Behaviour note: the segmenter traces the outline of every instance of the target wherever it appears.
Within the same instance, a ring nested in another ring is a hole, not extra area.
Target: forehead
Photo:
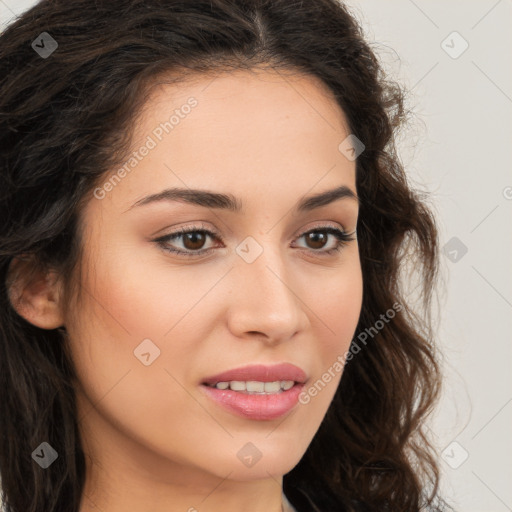
[[[315,147],[321,150],[330,143],[337,150],[340,137],[348,135],[348,128],[345,116],[330,90],[321,80],[314,76],[270,69],[256,69],[217,74],[193,75],[177,83],[165,83],[165,79],[157,80],[134,127],[134,140],[142,142],[148,134],[153,133],[160,142],[176,146],[193,138],[197,151],[230,147],[233,156],[254,155],[279,146],[282,151],[290,147],[297,150],[294,140],[310,139],[305,150],[311,152]],[[237,147],[236,142],[241,142],[243,146]]]
[[[127,208],[139,198],[168,187],[186,187],[228,191],[242,198],[250,191],[255,192],[272,189],[281,193],[288,189],[295,198],[318,186],[313,192],[345,184],[355,186],[355,163],[348,160],[337,148],[349,134],[345,116],[329,89],[316,77],[272,70],[244,71],[230,73],[195,75],[177,83],[166,83],[165,79],[158,79],[151,89],[144,106],[133,127],[132,151],[138,153],[147,146],[143,157],[131,158],[132,166],[128,165],[122,181],[110,194],[123,208]]]

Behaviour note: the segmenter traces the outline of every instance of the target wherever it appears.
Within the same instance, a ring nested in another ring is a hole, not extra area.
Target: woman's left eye
[[[194,229],[182,229],[176,232],[160,237],[154,241],[165,250],[172,253],[191,257],[202,256],[213,251],[213,247],[203,249],[204,243],[207,237],[222,242],[221,237],[210,230],[193,228]],[[317,247],[303,249],[320,256],[332,254],[341,250],[341,248],[349,242],[355,240],[354,233],[348,233],[332,226],[325,226],[312,229],[299,236],[298,239],[306,237],[307,242]],[[168,242],[181,239],[184,249],[179,249],[171,246]],[[323,249],[330,236],[334,237],[334,245],[328,249]]]
[[[302,234],[299,238],[306,237],[309,243],[313,242],[315,244],[319,243],[322,244],[327,241],[329,236],[334,236],[334,246],[329,249],[316,250],[310,251],[322,255],[330,255],[341,250],[341,248],[351,241],[355,240],[355,232],[351,233],[348,233],[337,228],[329,226],[324,227],[315,228]]]

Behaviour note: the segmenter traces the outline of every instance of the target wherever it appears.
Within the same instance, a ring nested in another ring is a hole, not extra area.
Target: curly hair
[[[316,76],[329,87],[346,116],[351,132],[366,145],[356,162],[356,184],[360,207],[357,230],[363,279],[363,304],[353,343],[391,307],[399,305],[394,316],[344,367],[342,379],[323,421],[302,459],[283,479],[283,491],[291,497],[304,496],[314,510],[417,512],[421,509],[440,510],[439,469],[423,423],[439,396],[441,377],[429,312],[438,272],[438,235],[434,218],[424,197],[410,187],[395,147],[395,135],[407,119],[404,88],[388,79],[351,11],[335,0],[43,0],[12,22],[0,36],[0,218],[0,390],[0,475],[6,512],[78,512],[85,480],[85,460],[80,440],[73,382],[76,377],[61,329],[43,330],[19,317],[9,297],[12,259],[31,261],[39,270],[56,270],[70,279],[81,258],[80,214],[96,185],[128,150],[133,133],[133,120],[143,107],[152,85],[165,75],[175,81],[199,73],[254,68],[261,65]],[[53,469],[43,472],[31,461],[31,452],[42,438],[63,447]],[[412,262],[420,278],[422,315],[415,311],[403,286],[402,272]],[[59,45],[51,55],[43,59],[31,45],[44,29]]]

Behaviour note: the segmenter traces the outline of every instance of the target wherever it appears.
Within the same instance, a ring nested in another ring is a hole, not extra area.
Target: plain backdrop
[[[429,192],[441,232],[443,285],[440,296],[437,340],[444,356],[445,383],[442,399],[429,425],[439,452],[444,496],[460,512],[504,512],[512,510],[512,343],[512,98],[512,0],[351,0],[346,3],[362,24],[367,37],[390,75],[408,88],[407,105],[414,113],[409,126],[400,136],[399,149],[412,186]],[[36,2],[17,0],[0,0],[0,29]]]

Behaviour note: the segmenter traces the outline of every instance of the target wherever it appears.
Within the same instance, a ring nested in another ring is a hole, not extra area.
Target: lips
[[[202,384],[210,386],[215,386],[218,382],[241,381],[251,381],[268,382],[292,380],[298,383],[304,383],[308,378],[304,370],[290,363],[282,363],[270,366],[261,364],[257,365],[250,365],[234,369],[203,379]]]
[[[250,365],[234,369],[205,378],[202,382],[200,388],[203,393],[226,411],[246,419],[262,421],[277,419],[290,411],[297,406],[300,394],[308,377],[302,369],[290,363],[282,363],[273,365]],[[240,381],[248,383],[252,381],[268,383],[281,382],[281,390],[275,391],[251,394],[243,390],[225,389],[220,389],[214,386],[220,382],[235,384],[233,381]],[[283,388],[283,381],[294,382],[292,387]]]

